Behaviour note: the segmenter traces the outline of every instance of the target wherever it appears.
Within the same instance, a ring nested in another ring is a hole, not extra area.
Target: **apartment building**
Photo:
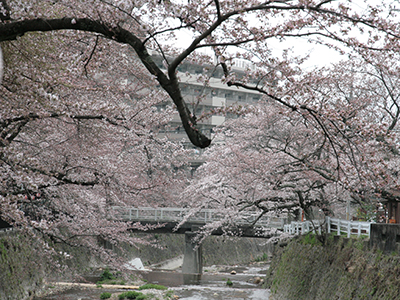
[[[216,68],[213,66],[203,66],[186,62],[178,68],[181,85],[181,90],[184,98],[190,109],[197,117],[201,116],[204,112],[209,112],[213,109],[221,107],[226,107],[238,105],[247,105],[255,103],[261,99],[261,95],[257,92],[235,87],[229,87],[221,82],[221,78],[223,74],[222,68]],[[217,126],[223,124],[227,118],[236,118],[235,114],[228,114],[224,115],[211,115],[206,118],[201,119],[198,123],[199,129],[208,137],[213,138],[213,129]],[[167,134],[170,139],[183,141],[187,147],[193,147],[186,135],[180,121],[178,113],[176,113],[168,128],[161,132]],[[237,61],[234,69],[239,75],[245,71],[246,62],[242,61]],[[210,77],[208,87],[202,83],[197,81],[197,76],[201,74]],[[153,55],[153,59],[161,69],[165,69],[160,56]],[[202,150],[195,150],[200,154]]]

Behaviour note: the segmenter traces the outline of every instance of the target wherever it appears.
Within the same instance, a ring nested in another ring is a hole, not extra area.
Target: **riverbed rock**
[[[254,278],[253,281],[255,284],[260,284],[262,279],[258,276]]]

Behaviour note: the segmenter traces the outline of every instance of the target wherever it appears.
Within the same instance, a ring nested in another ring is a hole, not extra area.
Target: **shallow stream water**
[[[268,266],[238,266],[234,267],[231,266],[227,267],[213,267],[209,270],[205,269],[204,274],[184,274],[177,272],[170,272],[154,271],[146,273],[142,273],[143,278],[152,283],[156,283],[168,286],[180,299],[187,300],[195,300],[218,299],[224,300],[229,299],[235,299],[264,300],[269,298],[269,290],[263,289],[260,284],[255,282],[264,276]],[[232,286],[227,286],[228,279],[232,282]],[[237,274],[230,274],[233,270]]]
[[[269,290],[262,288],[260,284],[256,282],[265,275],[268,265],[252,265],[248,266],[224,266],[205,268],[203,274],[183,274],[179,270],[173,271],[164,270],[138,271],[146,282],[150,283],[159,284],[166,286],[178,296],[180,300],[206,300],[210,299],[217,300],[265,300],[269,298]],[[36,300],[94,300],[100,299],[100,294],[104,292],[118,293],[118,290],[96,289],[84,289],[74,288],[63,292],[42,298],[33,299]],[[228,278],[232,282],[232,286],[227,285]]]

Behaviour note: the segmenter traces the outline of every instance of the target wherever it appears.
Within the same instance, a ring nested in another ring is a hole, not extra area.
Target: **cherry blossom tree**
[[[239,81],[234,80],[234,73],[229,71],[235,57],[240,57],[257,64],[259,68],[251,77],[267,79],[270,70],[278,65],[289,64],[287,51],[282,58],[272,56],[269,41],[303,37],[315,42],[343,51],[347,49],[397,50],[398,44],[398,23],[390,21],[396,19],[396,3],[390,3],[374,5],[354,3],[348,1],[316,1],[312,0],[290,1],[219,1],[109,1],[99,0],[90,2],[72,1],[2,1],[3,23],[0,28],[0,41],[13,40],[29,32],[68,30],[91,32],[97,37],[105,38],[132,47],[147,70],[168,94],[175,104],[181,118],[183,126],[193,144],[199,147],[208,147],[211,140],[196,129],[196,116],[191,113],[180,92],[177,71],[180,64],[187,59],[195,59],[199,49],[208,48],[214,52],[218,62],[224,66],[225,74],[224,81],[229,85],[244,86],[274,96],[276,100],[292,106],[275,88],[271,90],[267,83],[247,84],[246,77]],[[154,62],[146,49],[157,49],[163,55],[166,72],[162,71]],[[188,33],[190,37],[183,50],[178,50],[173,46],[181,33]]]
[[[399,113],[399,105],[398,100],[400,95],[398,87],[399,77],[398,55],[370,54],[361,59],[354,58],[345,64],[340,65],[331,76],[336,78],[336,86],[331,86],[343,100],[353,106],[357,102],[358,108],[354,107],[349,115],[344,120],[349,124],[354,123],[352,127],[370,143],[375,143],[375,147],[369,147],[363,143],[357,145],[364,154],[364,163],[369,163],[370,173],[370,181],[368,185],[358,187],[358,192],[353,194],[357,202],[361,203],[371,197],[371,192],[376,193],[375,198],[382,198],[393,197],[393,192],[399,189],[398,175],[399,155],[398,149],[399,141],[398,127]],[[370,194],[366,193],[365,186],[369,186]],[[365,152],[365,147],[371,149]]]
[[[73,237],[98,235],[115,240],[114,233],[126,231],[126,225],[103,221],[105,208],[118,203],[127,203],[172,202],[166,187],[174,187],[178,192],[182,184],[180,172],[187,154],[180,146],[156,137],[157,130],[168,122],[171,110],[159,111],[156,105],[169,99],[174,103],[190,141],[196,146],[204,148],[210,146],[211,140],[197,129],[197,117],[183,98],[179,85],[179,66],[186,60],[223,68],[222,82],[228,86],[254,90],[283,107],[273,107],[276,117],[285,116],[289,119],[276,119],[285,129],[278,133],[284,137],[299,128],[305,129],[290,146],[290,152],[271,157],[271,161],[282,161],[282,155],[293,155],[291,162],[304,160],[303,156],[309,154],[313,164],[320,148],[337,158],[327,154],[321,158],[344,169],[346,164],[340,163],[343,155],[354,164],[348,147],[340,149],[346,139],[336,140],[332,130],[341,131],[335,125],[339,117],[333,109],[320,111],[315,108],[323,102],[313,102],[313,96],[304,98],[306,85],[294,84],[304,80],[311,86],[319,81],[318,74],[304,76],[299,67],[308,55],[295,47],[274,55],[273,42],[293,40],[294,47],[299,38],[345,53],[356,53],[365,57],[372,51],[392,54],[398,50],[397,8],[395,3],[361,4],[348,1],[281,0],[271,1],[219,1],[112,1],[102,0],[80,1],[41,1],[1,0],[0,5],[0,40],[5,59],[0,121],[1,127],[2,216],[21,224],[32,225],[58,241],[71,242]],[[290,192],[291,197],[309,195],[304,201],[316,201],[316,193],[327,192],[317,186],[322,178],[336,184],[340,172],[333,168],[334,172],[302,162],[316,178],[299,178],[301,193]],[[252,63],[239,77],[233,70],[237,57]],[[308,132],[319,142],[316,147],[308,144],[307,124],[309,119],[314,129]],[[156,51],[163,59],[162,64],[157,64],[149,51]],[[274,146],[281,148],[287,143],[279,135]],[[207,86],[208,77],[201,73],[197,79]],[[58,228],[68,226],[70,236],[64,236]],[[212,55],[204,54],[206,48]],[[293,128],[291,121],[299,125]],[[259,138],[254,131],[253,138]]]
[[[217,135],[223,135],[222,142],[211,147],[205,154],[206,163],[199,168],[197,177],[184,193],[184,198],[191,194],[197,204],[192,213],[202,208],[216,208],[225,211],[223,225],[230,226],[232,221],[243,215],[250,213],[258,217],[255,222],[263,216],[280,216],[285,217],[293,213],[299,216],[299,208],[303,209],[306,213],[307,217],[311,218],[311,210],[313,206],[322,208],[327,214],[333,206],[348,195],[346,188],[338,179],[339,175],[336,168],[339,158],[341,169],[345,159],[334,153],[332,146],[324,133],[316,128],[311,119],[307,120],[300,114],[289,113],[273,104],[260,104],[242,117],[228,122]],[[207,234],[216,228],[211,224],[205,227]]]
[[[79,41],[71,48],[71,36],[60,37],[49,34],[3,44],[6,68],[2,84],[0,158],[1,179],[0,190],[0,217],[18,228],[30,229],[30,233],[45,238],[43,250],[51,252],[52,248],[46,241],[86,248],[105,260],[117,262],[114,252],[105,249],[99,241],[106,241],[116,246],[128,243],[132,245],[146,241],[130,237],[127,233],[131,228],[147,230],[142,225],[113,220],[111,207],[116,206],[160,206],[173,204],[174,196],[185,184],[185,168],[187,151],[179,144],[157,137],[157,128],[163,127],[171,120],[172,107],[159,110],[156,106],[166,98],[136,62],[128,57],[129,52],[120,52],[112,63],[105,59],[117,51],[108,42],[85,35],[73,36]],[[92,50],[94,46],[103,55],[95,58]],[[135,67],[137,72],[133,73],[126,68],[127,64]]]
[[[304,74],[285,88],[292,90],[292,99],[306,108],[292,112],[286,110],[271,99],[266,98],[254,107],[248,107],[240,118],[228,121],[216,134],[222,140],[206,152],[206,163],[199,168],[197,177],[184,193],[184,198],[190,195],[196,204],[191,213],[203,208],[215,208],[223,210],[225,218],[217,223],[204,226],[204,234],[208,234],[221,225],[228,226],[241,215],[249,212],[259,217],[285,215],[304,210],[308,219],[312,218],[312,206],[320,209],[323,213],[332,215],[349,201],[363,206],[376,204],[384,198],[391,197],[393,192],[399,189],[398,117],[399,77],[397,58],[380,55],[369,56],[369,61],[354,58],[340,63],[328,69],[314,70],[308,74]]]

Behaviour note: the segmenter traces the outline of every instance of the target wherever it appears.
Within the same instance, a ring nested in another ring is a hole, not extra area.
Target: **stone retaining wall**
[[[267,287],[271,289],[271,299],[278,300],[309,300],[332,299],[364,299],[368,300],[399,299],[400,291],[400,256],[392,254],[385,256],[381,250],[375,251],[369,249],[368,244],[364,240],[353,238],[348,239],[329,237],[325,244],[320,244],[318,240],[307,237],[301,237],[291,242],[277,255],[273,259],[267,275]]]

